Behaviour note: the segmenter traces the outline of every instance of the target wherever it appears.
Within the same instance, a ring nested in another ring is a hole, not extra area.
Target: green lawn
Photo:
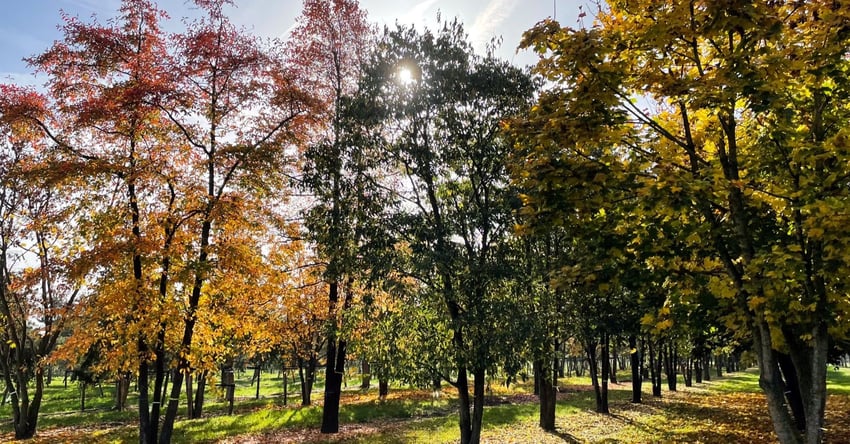
[[[755,370],[730,374],[687,389],[680,379],[680,390],[675,393],[668,392],[665,384],[662,399],[650,397],[648,384],[644,384],[644,404],[630,404],[630,384],[626,379],[611,387],[611,416],[593,413],[594,401],[588,378],[562,378],[557,411],[558,434],[545,434],[536,426],[538,410],[527,384],[514,387],[511,391],[497,386],[486,407],[482,437],[485,442],[716,442],[770,442],[772,434]],[[448,388],[439,400],[422,391],[393,389],[389,400],[379,401],[374,390],[363,392],[356,388],[356,381],[352,381],[344,394],[341,410],[342,433],[335,436],[321,435],[316,431],[321,421],[321,407],[299,407],[298,386],[289,387],[292,392],[287,406],[282,405],[282,380],[273,373],[263,375],[259,399],[255,400],[249,372],[237,378],[235,415],[227,416],[223,393],[217,387],[209,390],[204,419],[178,421],[175,427],[174,443],[239,442],[249,437],[256,442],[276,442],[287,439],[293,442],[364,443],[455,443],[458,435],[456,401]],[[137,440],[135,398],[130,400],[131,410],[124,412],[111,411],[113,387],[104,385],[102,396],[98,387],[88,388],[87,411],[79,412],[79,391],[75,383],[64,388],[60,380],[48,387],[37,438],[32,442],[131,442]],[[850,369],[829,370],[828,424],[850,424]],[[0,441],[10,437],[11,423],[3,422]],[[316,403],[321,403],[321,389],[317,385],[313,398]],[[0,408],[0,415],[11,416],[8,404]]]

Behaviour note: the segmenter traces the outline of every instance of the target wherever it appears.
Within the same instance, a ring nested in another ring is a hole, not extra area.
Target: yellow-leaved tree
[[[589,187],[614,187],[626,182],[636,186],[635,221],[676,220],[688,230],[678,261],[657,261],[704,272],[723,270],[708,282],[729,325],[752,338],[760,366],[760,380],[780,443],[817,443],[823,440],[827,357],[829,339],[847,337],[850,304],[845,276],[850,271],[848,217],[850,190],[848,128],[850,6],[843,1],[681,2],[614,0],[597,12],[592,28],[570,29],[548,19],[526,33],[522,44],[541,55],[535,70],[550,83],[519,129],[527,136],[520,142],[525,174],[518,178],[528,192],[527,213],[559,212],[564,219],[574,218],[576,206],[560,205],[558,198]],[[587,162],[611,172],[564,185],[562,172],[571,165]],[[579,208],[604,204],[581,201]],[[710,256],[692,254],[698,249]]]

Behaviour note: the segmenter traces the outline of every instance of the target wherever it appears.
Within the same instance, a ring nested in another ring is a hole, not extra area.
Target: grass
[[[560,394],[556,410],[558,430],[553,434],[543,432],[537,427],[538,407],[527,383],[507,390],[494,384],[485,412],[482,440],[490,443],[519,442],[559,443],[568,442],[613,443],[618,442],[774,442],[764,398],[758,387],[758,374],[752,370],[731,374],[686,389],[681,380],[679,392],[664,391],[662,399],[650,397],[648,384],[644,384],[644,404],[630,404],[630,384],[627,380],[610,387],[611,416],[593,413],[595,402],[588,378],[563,378],[559,384],[567,389]],[[439,400],[422,391],[393,389],[389,399],[380,402],[375,391],[363,392],[352,386],[344,391],[340,415],[342,429],[339,435],[320,435],[317,430],[321,420],[321,406],[301,407],[296,386],[291,388],[294,394],[285,407],[281,395],[282,380],[274,374],[263,374],[259,399],[254,400],[255,387],[250,386],[250,373],[237,378],[235,414],[227,417],[225,403],[216,389],[209,392],[204,419],[180,420],[175,424],[174,443],[252,442],[399,443],[455,443],[458,435],[456,398],[449,388]],[[103,386],[103,397],[97,388],[88,389],[87,411],[79,413],[79,390],[71,384],[66,388],[55,382],[48,389],[37,437],[33,442],[83,442],[87,443],[130,442],[137,440],[136,411],[112,412],[112,387]],[[850,369],[828,372],[830,397],[827,406],[827,437],[832,442],[850,442]],[[11,425],[8,421],[0,425],[0,442],[10,437]],[[0,415],[11,416],[7,405],[0,408]],[[313,401],[322,401],[318,387]]]

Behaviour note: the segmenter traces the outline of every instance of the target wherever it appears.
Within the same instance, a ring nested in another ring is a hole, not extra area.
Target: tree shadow
[[[546,433],[551,435],[556,436],[564,441],[564,442],[572,444],[578,444],[583,443],[573,435],[567,432],[561,431],[551,431]]]

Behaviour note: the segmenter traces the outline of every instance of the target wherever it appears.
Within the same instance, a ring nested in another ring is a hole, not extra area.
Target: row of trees
[[[487,375],[500,372],[512,377],[533,362],[543,429],[555,430],[555,392],[562,353],[568,343],[584,350],[597,396],[597,412],[606,413],[613,340],[627,338],[635,402],[641,402],[641,369],[647,367],[654,395],[661,396],[662,371],[675,377],[679,352],[686,369],[702,374],[715,356],[753,346],[778,437],[783,443],[822,441],[827,350],[847,335],[843,217],[848,188],[846,149],[848,11],[833,2],[708,3],[614,2],[597,12],[593,28],[569,29],[547,20],[526,33],[522,45],[541,54],[533,74],[496,58],[493,45],[476,55],[459,22],[442,20],[435,31],[400,26],[378,33],[354,0],[306,0],[304,12],[287,42],[262,42],[228,23],[225,0],[195,0],[203,16],[172,36],[159,30],[164,13],[148,0],[125,0],[117,18],[103,25],[66,17],[63,40],[29,62],[49,79],[44,92],[2,84],[0,106],[3,143],[1,205],[3,369],[14,396],[16,437],[35,433],[45,360],[85,361],[95,350],[101,370],[125,381],[138,377],[140,442],[169,442],[185,382],[192,417],[201,416],[206,379],[238,356],[282,353],[299,358],[308,385],[322,360],[325,364],[324,433],[337,432],[342,378],[350,348],[379,376],[438,387],[444,380],[458,389],[461,443],[479,442]],[[30,400],[26,387],[35,379],[35,394]]]

